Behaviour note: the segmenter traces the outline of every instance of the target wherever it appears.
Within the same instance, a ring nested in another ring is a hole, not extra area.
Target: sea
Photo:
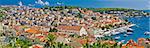
[[[75,6],[90,7],[96,7],[94,8],[99,7],[103,7],[101,6],[105,7],[106,5],[102,3],[105,3],[103,2],[99,2],[103,4],[102,5],[97,6],[99,5],[96,4],[100,3],[95,0],[89,1],[91,0],[81,0],[83,1],[79,0],[0,0],[0,5],[19,5],[19,2],[22,2],[22,5],[27,6],[38,8],[40,8],[46,6],[46,5],[51,6],[66,6],[64,5],[71,6]],[[141,16],[143,17],[127,17],[128,21],[134,24],[137,24],[135,26],[131,27],[133,30],[133,34],[128,36],[129,37],[124,37],[124,34],[120,34],[112,37],[114,38],[120,36],[121,38],[116,41],[122,41],[123,39],[125,43],[126,42],[131,39],[135,40],[136,42],[138,38],[150,38],[150,35],[144,35],[144,32],[148,31],[149,33],[150,31],[150,17],[145,17]],[[80,2],[82,4],[77,4]],[[149,10],[145,11],[147,12],[147,11],[150,12]],[[87,3],[88,1],[88,5]],[[66,3],[63,3],[64,2]]]
[[[127,20],[133,24],[137,24],[136,25],[131,27],[133,29],[133,33],[132,34],[127,36],[128,37],[124,37],[124,34],[127,34],[125,33],[117,35],[114,35],[113,38],[117,37],[121,37],[116,41],[123,41],[125,44],[128,40],[132,40],[131,39],[137,42],[138,38],[150,38],[150,35],[146,35],[143,33],[148,32],[150,32],[150,17],[141,16],[139,17],[126,17]]]

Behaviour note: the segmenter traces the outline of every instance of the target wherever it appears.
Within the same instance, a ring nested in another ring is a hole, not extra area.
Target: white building
[[[64,32],[70,34],[76,34],[81,36],[85,35],[89,35],[88,34],[85,28],[80,26],[58,26],[57,28],[59,32]]]

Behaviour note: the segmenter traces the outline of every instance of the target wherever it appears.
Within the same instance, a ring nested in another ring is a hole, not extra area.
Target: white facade
[[[80,36],[84,35],[88,35],[88,34],[85,28],[83,26],[80,30]]]

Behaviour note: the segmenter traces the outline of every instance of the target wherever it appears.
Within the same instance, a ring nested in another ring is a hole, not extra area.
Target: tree
[[[47,37],[47,39],[50,43],[51,42],[55,39],[55,36],[51,34],[50,33]]]
[[[75,17],[82,18],[83,18],[82,14],[81,13],[77,13],[79,14]]]
[[[53,28],[50,28],[49,32],[56,32],[59,31],[55,28],[51,29]]]
[[[31,41],[27,40],[28,39],[25,40],[17,39],[16,42],[17,47],[26,48],[30,48],[28,47],[32,45]]]
[[[96,20],[96,17],[91,17],[91,19]]]
[[[49,47],[53,48],[54,42],[53,41],[55,38],[56,37],[52,34],[48,34],[47,39],[48,40],[44,46],[46,47],[44,48],[49,48]]]

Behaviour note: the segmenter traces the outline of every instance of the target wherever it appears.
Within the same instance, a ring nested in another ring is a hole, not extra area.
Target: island
[[[132,15],[134,16],[143,15],[148,16],[149,14],[147,13],[131,9],[115,8],[105,8],[99,9],[87,8],[73,7],[67,6],[49,7],[47,6],[43,8],[34,8],[26,6],[1,6],[0,9],[0,43],[1,43],[0,47],[5,48],[5,47],[10,48],[117,48],[136,47],[141,47],[139,48],[149,47],[150,43],[149,42],[150,38],[139,38],[137,43],[131,39],[125,44],[122,42],[115,41],[117,40],[111,37],[111,36],[123,33],[127,31],[131,31],[132,33],[132,29],[130,27],[135,26],[136,25],[132,23],[127,20],[121,19],[119,15],[124,15],[122,16],[130,15],[128,16]],[[137,11],[140,14],[136,14]],[[130,13],[128,14],[128,12],[132,12]],[[134,13],[135,11],[135,14],[132,14],[132,13]]]

